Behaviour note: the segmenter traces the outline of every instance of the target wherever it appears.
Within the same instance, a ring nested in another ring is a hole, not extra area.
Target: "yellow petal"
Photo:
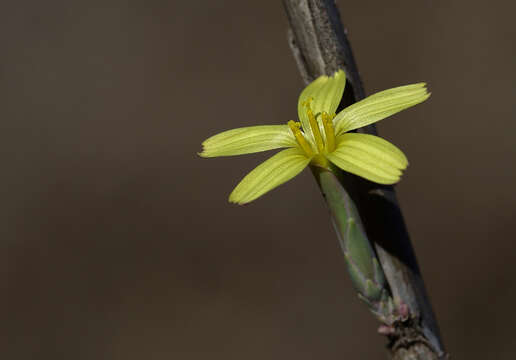
[[[369,125],[426,100],[430,95],[427,91],[425,82],[394,88],[379,92],[368,97],[342,110],[334,119],[334,124],[337,134],[341,134],[355,129]]]
[[[327,157],[330,161],[343,170],[381,184],[392,184],[397,182],[400,178],[403,170],[407,167],[408,162],[404,154],[396,147],[387,141],[376,136],[363,134],[349,133],[341,135],[337,138],[338,145],[336,150],[332,153],[328,154]]]
[[[309,164],[310,160],[302,151],[296,148],[292,148],[281,151],[258,166],[247,175],[236,187],[230,195],[229,201],[234,203],[243,204],[248,203],[263,195],[269,191],[282,184],[294,177],[298,174]]]
[[[324,76],[319,77],[307,86],[302,92],[298,100],[298,116],[303,128],[304,132],[308,134],[310,138],[313,138],[306,109],[303,103],[310,98],[313,98],[311,106],[314,116],[324,111],[331,115],[335,113],[342,97],[345,85],[346,79],[344,71],[338,70],[332,77]]]
[[[287,125],[265,125],[263,126],[257,126],[238,128],[220,133],[209,138],[202,143],[203,147],[203,151],[199,155],[203,157],[207,157],[228,156],[253,153],[280,148],[289,147],[296,147],[297,145],[295,138]]]

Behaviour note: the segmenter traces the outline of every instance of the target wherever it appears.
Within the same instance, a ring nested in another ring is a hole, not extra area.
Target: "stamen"
[[[310,125],[315,142],[317,146],[318,152],[320,152],[324,149],[324,145],[322,137],[320,131],[318,123],[315,116],[314,115],[310,105],[313,100],[313,98],[308,98],[303,104],[306,108],[306,110],[309,120]]]
[[[325,132],[326,138],[326,150],[327,152],[331,152],[336,149],[335,148],[336,142],[334,129],[331,116],[325,112],[323,112],[322,115],[322,121]]]
[[[303,135],[303,134],[300,129],[301,125],[299,122],[295,122],[291,120],[287,123],[290,128],[298,143],[303,150],[306,154],[309,157],[313,156],[313,152],[311,147]]]

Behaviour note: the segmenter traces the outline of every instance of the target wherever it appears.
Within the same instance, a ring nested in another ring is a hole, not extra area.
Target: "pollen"
[[[333,125],[333,118],[335,115],[331,116],[325,112],[322,112],[321,116],[322,118],[323,127],[325,132],[325,140],[326,138],[325,150],[329,153],[334,151],[335,149],[336,144],[335,133]]]
[[[309,142],[305,139],[304,135],[301,130],[301,124],[292,120],[288,121],[288,125],[300,147],[301,147],[308,157],[310,157],[314,155],[312,148]]]
[[[307,115],[309,120],[310,127],[312,131],[313,136],[318,152],[321,153],[324,149],[324,143],[320,130],[319,125],[313,112],[311,107],[311,103],[314,99],[311,97],[304,101],[302,105],[305,106]]]
[[[301,124],[290,120],[288,124],[300,147],[307,153],[307,156],[322,155],[330,153],[334,151],[336,147],[336,141],[335,132],[333,124],[333,119],[336,114],[329,114],[325,111],[314,114],[312,107],[312,102],[315,100],[311,97],[300,103],[305,109],[309,124],[309,129],[305,129],[301,130]]]

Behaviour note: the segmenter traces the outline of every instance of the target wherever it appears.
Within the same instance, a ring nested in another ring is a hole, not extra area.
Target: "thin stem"
[[[345,188],[358,208],[367,236],[373,244],[388,282],[390,293],[399,313],[408,312],[407,320],[398,322],[392,332],[388,331],[389,345],[393,359],[443,359],[447,358],[436,321],[424,285],[415,255],[393,187],[375,184],[349,174],[340,173],[340,185]],[[302,77],[306,84],[322,74],[330,75],[340,68],[344,68],[348,81],[342,102],[341,108],[349,105],[364,98],[365,94],[355,61],[334,0],[282,0],[290,23],[289,42]],[[374,124],[357,131],[376,135]]]

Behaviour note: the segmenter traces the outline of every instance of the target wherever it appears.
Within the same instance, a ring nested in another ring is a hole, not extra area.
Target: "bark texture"
[[[339,179],[357,206],[368,237],[375,247],[380,262],[387,278],[393,300],[402,312],[406,310],[407,316],[393,327],[385,328],[380,327],[380,331],[388,336],[389,342],[388,346],[393,359],[400,360],[446,359],[448,356],[445,351],[434,314],[430,304],[416,258],[393,187],[376,184],[349,174],[341,173]],[[330,75],[343,67],[347,76],[347,84],[340,108],[345,107],[364,98],[365,94],[358,70],[334,0],[282,0],[289,20],[288,40],[303,79],[306,84],[323,74]],[[376,129],[373,124],[357,131],[370,134],[376,134]]]

